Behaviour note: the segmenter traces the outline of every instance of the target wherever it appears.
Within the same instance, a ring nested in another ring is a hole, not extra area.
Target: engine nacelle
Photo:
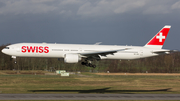
[[[81,57],[77,54],[65,54],[64,58],[64,62],[67,63],[76,63],[80,61],[81,59]]]

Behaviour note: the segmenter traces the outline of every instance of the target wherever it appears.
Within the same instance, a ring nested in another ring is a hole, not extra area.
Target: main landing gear
[[[81,64],[86,66],[96,68],[96,65],[94,65],[90,62],[92,61],[84,60],[86,61],[81,63]]]

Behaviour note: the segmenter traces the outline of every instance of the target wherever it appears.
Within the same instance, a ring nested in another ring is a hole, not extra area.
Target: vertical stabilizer
[[[151,39],[144,47],[152,48],[159,49],[161,49],[162,48],[165,41],[167,37],[169,31],[171,27],[170,25],[166,25]]]

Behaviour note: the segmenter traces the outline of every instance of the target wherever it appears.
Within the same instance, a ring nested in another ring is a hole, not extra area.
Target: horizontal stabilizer
[[[168,50],[166,51],[153,51],[153,53],[158,54],[168,54],[176,52],[180,52],[176,50]]]

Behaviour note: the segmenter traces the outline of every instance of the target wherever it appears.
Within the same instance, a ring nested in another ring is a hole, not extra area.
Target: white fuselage
[[[81,64],[86,66],[95,68],[97,66],[91,63],[92,60],[111,59],[118,59],[127,60],[143,58],[155,56],[162,54],[168,54],[172,51],[163,49],[162,48],[166,38],[171,27],[170,25],[165,25],[148,43],[143,46],[128,46],[98,45],[76,44],[57,44],[37,43],[25,43],[13,44],[6,47],[2,50],[2,52],[8,55],[12,55],[12,58],[21,57],[38,57],[57,58],[64,58],[64,62],[67,63],[77,63],[82,60],[83,57],[84,62],[81,62]]]
[[[143,47],[133,46],[129,46],[103,45],[91,45],[73,44],[56,44],[38,43],[20,43],[18,44],[13,44],[8,46],[8,49],[3,49],[2,52],[9,55],[17,57],[38,57],[57,58],[64,58],[65,54],[77,54],[84,53],[99,52],[104,51],[119,50],[127,48],[127,50],[121,51],[119,51],[115,53],[106,55],[107,56],[100,56],[102,60],[103,59],[126,59],[124,60],[137,59],[142,58],[155,56],[160,55],[152,52],[157,51],[168,51],[164,49],[158,49]]]

